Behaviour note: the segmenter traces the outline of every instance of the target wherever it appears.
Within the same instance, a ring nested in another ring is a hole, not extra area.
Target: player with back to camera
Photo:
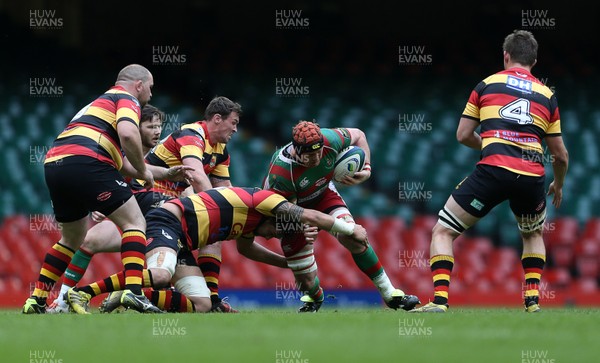
[[[143,215],[123,175],[144,180],[149,189],[154,183],[153,172],[166,176],[165,169],[148,166],[144,161],[139,130],[139,121],[142,107],[149,102],[154,81],[149,69],[137,64],[130,64],[119,72],[114,86],[81,110],[58,136],[47,154],[44,162],[45,180],[48,187],[56,220],[61,226],[61,239],[49,249],[45,257],[32,295],[26,301],[22,310],[24,314],[37,314],[44,313],[49,292],[65,270],[75,252],[84,240],[88,227],[88,214],[92,211],[99,211],[115,223],[123,232],[121,238],[121,254],[125,272],[125,292],[122,297],[124,305],[131,307],[143,306],[150,310],[157,310],[142,293],[142,271],[145,263],[146,225]]]
[[[98,223],[89,229],[81,246],[75,253],[65,272],[59,295],[51,305],[45,310],[49,313],[67,313],[69,309],[63,295],[72,287],[76,286],[85,273],[94,254],[104,252],[118,252],[120,248],[120,237],[121,233],[113,222],[96,212],[92,214],[94,220]],[[139,132],[141,137],[143,155],[146,155],[150,149],[157,145],[161,135],[164,113],[150,104],[146,104],[142,109]],[[172,197],[137,187],[131,189],[144,216],[152,209],[161,205],[164,201],[172,198]],[[172,177],[177,175],[177,170],[185,167],[178,166],[169,169]]]
[[[365,167],[351,176],[345,176],[341,183],[345,185],[355,185],[365,181],[371,176],[370,157],[370,149],[364,132],[356,128],[327,128],[321,129],[317,123],[308,121],[300,121],[292,129],[292,142],[277,150],[272,157],[263,187],[278,193],[299,206],[318,210],[349,223],[355,222],[345,202],[334,186],[332,179],[336,157],[342,150],[351,145],[361,147],[365,153]],[[305,294],[301,299],[303,305],[298,312],[314,312],[318,311],[324,299],[323,290],[320,285],[317,273],[317,266],[314,256],[313,244],[306,240],[302,232],[284,234],[281,243],[284,254],[300,288]],[[409,310],[419,303],[419,299],[413,295],[408,295],[393,286],[372,246],[367,241],[361,242],[347,235],[333,234],[350,253],[357,267],[374,283],[388,308]]]
[[[459,142],[471,148],[481,151],[481,158],[474,171],[457,186],[440,212],[438,222],[433,228],[430,250],[430,262],[433,278],[434,300],[412,311],[417,312],[446,312],[448,308],[448,296],[450,277],[454,264],[452,242],[497,205],[508,200],[523,241],[522,265],[525,276],[524,303],[526,312],[539,312],[539,285],[546,258],[542,231],[546,216],[546,195],[553,195],[552,203],[557,209],[562,203],[562,191],[568,166],[568,153],[561,135],[560,116],[556,97],[551,90],[530,73],[537,60],[538,43],[530,31],[516,30],[504,38],[503,49],[504,70],[490,76],[479,83],[471,93],[458,125],[457,138]],[[546,194],[542,141],[544,140],[551,154],[554,177]],[[480,127],[479,134],[474,131]]]

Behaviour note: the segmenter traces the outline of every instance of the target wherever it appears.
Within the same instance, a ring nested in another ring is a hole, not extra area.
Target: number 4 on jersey
[[[530,102],[526,99],[520,98],[512,102],[501,108],[499,112],[502,117],[509,120],[517,121],[519,124],[524,125],[533,123],[533,119],[530,114]]]

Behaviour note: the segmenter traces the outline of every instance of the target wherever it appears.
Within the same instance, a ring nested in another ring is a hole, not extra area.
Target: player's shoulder
[[[181,126],[181,131],[186,133],[187,134],[199,135],[203,138],[207,137],[206,136],[206,132],[202,122],[198,121],[196,122],[189,123]]]

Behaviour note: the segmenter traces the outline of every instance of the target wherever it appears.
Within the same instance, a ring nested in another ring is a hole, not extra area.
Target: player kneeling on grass
[[[362,226],[344,221],[314,210],[302,208],[286,201],[285,198],[271,191],[254,188],[227,187],[208,190],[188,197],[171,200],[147,215],[148,233],[148,243],[146,255],[148,269],[144,271],[143,287],[163,288],[173,283],[175,290],[154,291],[145,289],[146,296],[159,308],[174,312],[208,312],[211,308],[210,292],[198,266],[188,266],[186,258],[178,258],[178,253],[182,252],[189,257],[192,251],[208,244],[235,239],[239,253],[251,259],[283,268],[288,267],[285,257],[275,253],[254,242],[255,235],[271,238],[278,234],[274,217],[283,217],[333,232],[351,236],[358,241],[366,242],[367,236],[366,231]],[[90,298],[106,292],[120,290],[124,278],[121,272],[105,279],[80,288],[73,288],[67,292],[67,301],[74,311],[81,314],[88,314]],[[112,294],[102,303],[101,312],[110,312],[120,305],[120,294]],[[144,306],[138,306],[136,310],[142,312],[156,312],[146,310]]]

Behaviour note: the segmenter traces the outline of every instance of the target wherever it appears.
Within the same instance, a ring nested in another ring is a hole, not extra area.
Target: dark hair
[[[157,108],[149,104],[146,104],[142,109],[141,120],[140,118],[140,123],[147,121],[151,121],[152,120],[154,116],[158,116],[159,120],[162,122],[165,118],[165,114]]]
[[[240,116],[242,112],[241,105],[237,103],[232,101],[226,97],[221,96],[217,96],[211,100],[207,107],[205,111],[205,120],[208,121],[216,114],[220,114],[223,118],[227,118],[232,112],[236,112]]]
[[[505,38],[503,45],[503,50],[507,52],[510,56],[512,61],[527,66],[533,66],[537,58],[538,44],[535,38],[531,32],[524,30],[515,30]]]

